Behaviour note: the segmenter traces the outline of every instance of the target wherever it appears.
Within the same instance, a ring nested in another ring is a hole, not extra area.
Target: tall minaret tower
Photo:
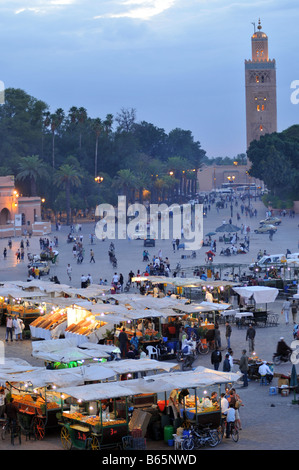
[[[258,140],[263,135],[277,131],[277,114],[276,91],[276,66],[275,59],[270,60],[268,54],[268,37],[262,30],[260,19],[258,26],[251,39],[252,47],[252,60],[245,60],[245,78],[246,100],[246,118],[247,140],[247,149],[253,140]]]

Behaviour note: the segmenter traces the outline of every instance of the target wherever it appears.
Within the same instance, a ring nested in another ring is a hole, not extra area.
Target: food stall
[[[240,378],[240,374],[227,373],[214,371],[201,367],[191,372],[175,372],[126,381],[110,383],[93,384],[79,387],[63,387],[59,389],[64,400],[68,400],[72,409],[61,414],[61,439],[63,448],[68,449],[74,447],[84,449],[89,448],[97,450],[107,447],[122,447],[130,432],[131,436],[139,430],[143,440],[144,448],[146,444],[144,437],[150,422],[150,410],[153,410],[152,396],[157,395],[157,404],[159,406],[158,395],[166,397],[168,392],[173,389],[192,388],[196,391],[197,388],[232,383]],[[213,422],[214,428],[219,426],[221,414],[221,409],[210,409],[206,407],[202,409],[197,404],[197,400],[194,400],[194,407],[190,408],[185,405],[185,411],[192,414],[188,417],[182,416],[187,426],[194,422],[205,424]],[[137,404],[144,417],[143,423],[137,427],[134,418]],[[120,400],[125,403],[124,413],[120,418],[116,404]],[[105,410],[105,417],[103,413],[103,403],[106,408],[107,403],[111,405],[109,413]],[[164,431],[173,432],[173,427],[164,425]],[[162,413],[157,405],[157,411],[161,417]],[[129,412],[133,412],[131,419]]]
[[[255,326],[264,326],[273,325],[277,324],[277,319],[275,323],[275,314],[268,311],[267,307],[268,303],[273,303],[276,299],[280,290],[272,287],[262,286],[244,286],[242,287],[233,287],[233,289],[240,297],[241,302],[244,304],[243,308],[240,308],[240,311],[249,311],[253,313],[252,322]],[[264,307],[258,307],[257,309],[257,304],[264,305]],[[271,318],[269,322],[269,317]]]
[[[40,305],[41,300],[45,297],[45,294],[40,292],[27,292],[17,288],[15,286],[11,287],[4,287],[0,288],[1,323],[5,323],[7,315],[15,316],[22,319],[26,328],[28,327],[31,322],[42,314],[41,310]]]

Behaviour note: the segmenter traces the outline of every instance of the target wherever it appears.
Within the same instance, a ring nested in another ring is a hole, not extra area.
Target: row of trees
[[[271,194],[270,195],[270,200],[278,200],[285,201],[290,200],[294,201],[299,199],[299,125],[294,125],[279,133],[267,134],[261,137],[259,141],[253,141],[250,145],[247,151],[247,155],[251,163],[250,175],[263,180]]]
[[[63,210],[91,208],[102,202],[117,203],[117,194],[126,194],[128,202],[141,201],[146,198],[153,202],[172,201],[192,196],[196,191],[196,173],[206,155],[199,142],[195,141],[190,131],[177,128],[168,133],[152,124],[144,121],[137,122],[135,109],[121,109],[117,115],[107,114],[105,118],[91,118],[84,107],[71,107],[67,113],[60,107],[53,114],[46,103],[29,95],[23,90],[10,88],[5,91],[5,102],[0,109],[0,175],[13,174],[16,178],[19,192],[25,195],[39,195],[45,198],[47,206],[56,211]]]

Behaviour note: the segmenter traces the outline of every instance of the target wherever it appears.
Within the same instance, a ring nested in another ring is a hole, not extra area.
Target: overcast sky
[[[251,37],[255,23],[261,18],[263,30],[269,37],[269,57],[277,61],[278,132],[299,122],[299,106],[291,103],[291,82],[299,79],[299,56],[298,0],[73,0],[0,0],[0,21],[1,57],[0,78],[6,87],[20,88],[35,97],[45,101],[53,112],[61,106],[67,113],[71,106],[84,106],[91,117],[104,118],[107,113],[117,114],[121,108],[135,108],[138,122],[144,120],[168,132],[176,127],[192,131],[195,140],[199,140],[209,157],[232,156],[246,151],[244,59],[251,59]]]

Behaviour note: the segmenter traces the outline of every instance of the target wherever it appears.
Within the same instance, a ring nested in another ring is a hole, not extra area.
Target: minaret
[[[277,131],[277,114],[276,91],[276,64],[274,59],[270,60],[268,54],[268,37],[262,30],[260,19],[257,29],[251,37],[252,51],[252,60],[245,60],[245,78],[246,100],[246,118],[247,140],[247,149],[253,140],[258,140],[263,135]]]

